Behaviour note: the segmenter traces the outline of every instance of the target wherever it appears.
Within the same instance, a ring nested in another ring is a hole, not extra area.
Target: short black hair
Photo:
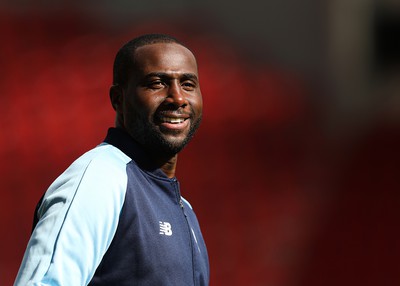
[[[124,86],[127,84],[128,80],[134,66],[134,60],[133,56],[136,49],[143,46],[152,44],[161,43],[175,43],[187,47],[184,45],[174,37],[164,34],[146,34],[135,38],[131,40],[121,47],[117,54],[115,58],[113,69],[113,85],[117,85]]]

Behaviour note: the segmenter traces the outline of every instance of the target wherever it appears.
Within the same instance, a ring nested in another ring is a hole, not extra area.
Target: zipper
[[[187,216],[185,212],[184,204],[182,199],[180,197],[179,204],[182,210],[188,224],[189,224],[187,220]]]
[[[195,286],[196,285],[197,285],[195,277],[195,261],[194,244],[192,236],[193,236],[191,227],[186,213],[185,210],[184,204],[182,199],[180,193],[177,180],[174,178],[173,182],[174,184],[174,188],[179,199],[179,205],[181,209],[185,219],[188,230],[190,246],[191,253],[192,259],[193,282]]]

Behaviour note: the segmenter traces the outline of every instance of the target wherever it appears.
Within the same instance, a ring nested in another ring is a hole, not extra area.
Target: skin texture
[[[133,72],[126,86],[113,85],[110,90],[111,103],[116,111],[116,126],[125,130],[144,148],[153,159],[156,165],[164,171],[169,178],[174,177],[177,159],[177,155],[190,140],[201,122],[202,110],[202,99],[198,77],[197,63],[193,54],[187,48],[175,43],[158,43],[147,45],[137,48],[133,55],[135,64]]]

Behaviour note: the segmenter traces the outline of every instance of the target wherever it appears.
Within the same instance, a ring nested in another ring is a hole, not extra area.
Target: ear
[[[117,84],[110,86],[110,90],[109,94],[112,106],[117,113],[122,113],[123,107],[122,108],[123,98],[123,90],[121,86]]]

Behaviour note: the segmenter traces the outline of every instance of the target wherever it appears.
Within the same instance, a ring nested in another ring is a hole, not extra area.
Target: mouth
[[[189,118],[175,117],[171,117],[161,116],[160,119],[161,123],[178,124],[182,123]]]
[[[191,118],[187,115],[176,115],[172,116],[160,115],[158,118],[160,125],[161,128],[166,131],[172,131],[177,132],[185,130],[188,126],[189,124],[189,120],[187,119]]]

